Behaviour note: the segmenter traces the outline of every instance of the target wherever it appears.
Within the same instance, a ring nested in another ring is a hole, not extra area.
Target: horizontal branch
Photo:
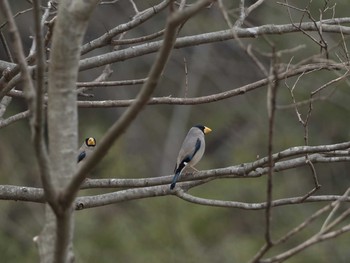
[[[43,203],[45,202],[45,198],[43,189],[41,188],[30,187],[22,186],[4,185],[0,185],[0,199],[3,200],[24,201]]]
[[[211,95],[204,96],[193,98],[183,98],[161,97],[156,97],[152,98],[148,101],[148,105],[172,104],[181,105],[190,105],[203,104],[208,103],[215,102],[236,96],[245,94],[246,93],[265,86],[272,81],[272,77],[268,77],[258,81],[248,84],[238,88],[234,89]],[[310,64],[298,67],[298,68],[289,70],[281,73],[275,77],[280,80],[298,75],[300,74],[317,70],[327,69],[327,70],[331,69],[335,70],[346,69],[344,64],[336,63],[316,63],[314,64]],[[93,101],[78,101],[78,106],[84,108],[103,107],[127,107],[134,103],[134,98],[129,100],[115,100]]]
[[[232,34],[232,29],[225,30],[177,38],[174,48],[178,49],[187,47],[224,41],[236,38],[255,38],[259,36],[281,34],[305,31],[318,31],[321,24],[321,22],[314,23],[312,22],[304,22],[297,27],[292,24],[276,25],[272,24],[249,28],[240,28],[238,27],[234,28],[236,34]],[[159,50],[163,42],[161,40],[140,45],[134,46],[121,50],[111,52],[83,59],[80,62],[80,70],[82,71],[101,66],[129,59],[156,52]],[[350,35],[350,27],[326,24],[325,21],[322,21],[322,31],[325,33],[341,33],[345,35]],[[343,23],[350,22],[350,18],[338,18],[340,19],[329,20],[329,23],[336,23],[336,21]]]
[[[184,98],[162,97],[154,97],[150,99],[147,103],[149,105],[161,105],[165,104],[172,105],[192,105],[210,103],[215,102],[237,96],[242,95],[246,93],[265,86],[272,80],[268,77],[252,83],[242,86],[238,88],[210,95],[192,98]],[[346,65],[339,63],[317,63],[313,64],[309,64],[297,67],[297,68],[290,67],[289,71],[282,72],[276,77],[280,80],[292,77],[300,74],[324,69],[331,70],[339,70],[346,69]],[[78,101],[78,107],[83,108],[95,108],[118,107],[127,107],[134,103],[136,99],[131,99],[129,100],[112,100],[90,101]],[[13,90],[8,93],[8,96],[14,97],[23,98],[24,96],[23,92],[18,90]],[[84,86],[90,86],[89,84]]]
[[[153,197],[171,195],[175,193],[170,190],[168,186],[156,186],[150,187],[124,190],[116,192],[92,196],[88,196],[78,197],[75,202],[75,206],[76,210],[80,210],[90,208],[103,206],[121,202]],[[266,208],[266,202],[256,203],[251,203],[232,201],[213,200],[196,197],[195,197],[185,193],[181,194],[175,194],[177,195],[186,201],[202,205],[210,206],[234,208],[248,210],[260,210]],[[341,195],[323,195],[321,196],[311,196],[305,199],[304,196],[281,199],[272,201],[272,207],[290,205],[301,203],[335,201],[342,197]],[[350,202],[350,197],[347,197],[343,202]]]
[[[77,199],[77,209],[81,209],[129,200],[159,196],[179,194],[169,189],[169,185],[172,179],[173,175],[160,176],[162,177],[131,179],[86,179],[80,189],[103,188],[134,188],[119,191],[112,193],[86,197],[81,197]],[[321,163],[346,162],[350,162],[350,156],[346,156],[344,149],[350,148],[350,142],[339,143],[340,144],[312,146],[304,146],[292,147],[277,153],[273,154],[272,158],[277,160],[274,167],[274,172],[305,166],[309,160],[314,164]],[[226,178],[245,178],[258,177],[267,173],[269,167],[265,167],[266,163],[266,156],[256,161],[223,168],[201,171],[194,173],[186,173],[179,181],[180,188],[189,189],[212,180],[216,180]],[[44,202],[43,190],[39,188],[25,187],[4,185],[0,187],[0,199],[5,200],[16,200],[36,202]],[[259,203],[254,205],[240,202],[226,203],[226,201],[214,201],[210,205],[221,206],[233,206],[237,208],[248,209],[264,209],[265,204]],[[297,198],[292,199],[283,199],[283,201],[275,201],[274,206],[303,202]],[[185,194],[180,197],[188,201],[196,202],[206,204],[206,199],[193,198]],[[312,197],[305,199],[309,202],[324,201],[332,201],[336,199],[333,195],[325,199]],[[291,158],[295,156],[309,154],[306,156]],[[281,161],[284,157],[290,159]]]
[[[80,65],[80,70],[86,70],[91,68],[105,65],[148,54],[157,52],[162,45],[162,41],[156,41],[140,45],[88,58],[81,60]],[[245,28],[235,28],[236,32],[235,35],[239,38],[255,38],[259,36],[273,34],[280,34],[298,32],[302,30],[307,31],[318,31],[321,24],[321,22],[314,23],[312,22],[304,22],[306,23],[301,23],[299,28],[292,24],[276,25],[264,25],[259,27]],[[229,40],[234,38],[231,29],[195,35],[193,36],[179,37],[176,42],[174,48],[180,48]],[[345,35],[350,34],[350,28],[345,26],[340,26],[339,24],[350,22],[350,18],[345,17],[343,18],[339,18],[324,20],[322,22],[322,31],[330,33],[341,33]],[[104,36],[99,39],[90,42],[83,47],[83,54],[93,49],[109,44],[112,35],[111,32],[107,32]],[[0,60],[0,72],[6,69],[13,69],[17,64]],[[129,30],[129,27],[122,28],[123,24],[116,32],[116,34]],[[95,41],[99,44],[93,44]]]
[[[201,205],[218,207],[237,208],[247,210],[259,210],[264,209],[268,206],[266,202],[256,203],[250,203],[233,201],[229,201],[209,199],[197,197],[189,194],[179,189],[176,193],[177,196],[182,199],[189,202]],[[275,207],[280,206],[290,205],[303,203],[316,202],[333,201],[337,200],[342,197],[338,195],[322,195],[318,196],[311,196],[305,199],[305,196],[293,197],[289,198],[285,198],[272,201],[271,206]],[[346,202],[350,202],[350,197],[346,197],[343,201]]]
[[[310,154],[307,159],[315,163],[334,162],[345,162],[350,161],[349,152],[347,156],[344,155],[346,151],[340,151],[340,156],[332,156],[333,151],[338,155],[338,150],[350,148],[350,142],[336,144],[316,146],[298,146],[287,149],[278,153],[273,154],[272,158],[276,161],[285,158],[289,158],[297,155]],[[267,172],[267,167],[263,167],[266,163],[267,157],[264,157],[256,161],[223,168],[201,171],[194,173],[189,173],[182,177],[179,181],[187,181],[211,178],[218,179],[224,177],[224,178],[228,177],[232,178],[237,177],[257,177],[261,176]],[[139,187],[143,187],[167,184],[171,182],[173,175],[167,175],[165,176],[149,178],[131,179],[88,179],[82,184],[82,189],[99,188],[116,188]],[[284,161],[276,162],[274,169],[275,172],[307,165],[307,160],[304,156]],[[324,156],[316,153],[328,153]]]
[[[143,78],[141,79],[128,80],[112,81],[101,81],[83,82],[77,82],[77,87],[100,87],[119,86],[131,85],[142,84],[146,82],[147,78]]]
[[[84,196],[76,198],[75,203],[75,209],[79,210],[102,206],[127,201],[160,196],[174,195],[174,191],[171,191],[167,185],[165,186],[156,186],[125,190],[104,194],[92,196]],[[0,200],[26,201],[40,203],[45,203],[44,190],[41,188],[7,185],[0,185]],[[266,208],[266,202],[256,203],[250,203],[231,201],[212,200],[191,196],[187,194],[177,194],[178,196],[187,201],[203,205],[223,207],[228,207],[249,210],[258,210]],[[302,201],[303,203],[316,202],[326,202],[335,201],[343,197],[339,195],[321,195],[319,196],[312,196]],[[272,206],[278,206],[291,205],[301,203],[300,200],[304,197],[294,197],[290,198],[286,198],[272,201]],[[341,201],[346,202],[350,202],[350,197],[346,197]]]

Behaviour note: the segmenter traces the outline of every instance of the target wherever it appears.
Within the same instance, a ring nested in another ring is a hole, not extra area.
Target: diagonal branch
[[[165,0],[167,1],[163,1],[159,4],[151,7],[141,13],[136,15],[130,22],[123,24],[120,25],[110,30],[100,37],[86,44],[82,47],[82,54],[85,54],[95,49],[111,43],[112,38],[137,26],[141,24],[149,19],[168,6],[171,1],[172,0]]]

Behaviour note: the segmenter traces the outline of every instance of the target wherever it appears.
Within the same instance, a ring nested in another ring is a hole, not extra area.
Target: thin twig
[[[300,244],[293,248],[278,255],[270,258],[261,260],[262,263],[282,262],[283,261],[293,256],[298,253],[315,244],[334,238],[342,234],[346,233],[350,231],[350,225],[347,225],[335,231],[327,233],[328,234],[317,234]]]
[[[330,221],[338,209],[341,203],[342,199],[348,197],[348,196],[350,193],[350,188],[348,188],[343,195],[338,201],[334,203],[334,205],[333,209],[328,216],[322,226],[320,231],[322,232],[326,231],[326,229],[328,226]]]
[[[93,82],[94,83],[106,82],[107,79],[112,75],[113,71],[110,65],[111,64],[109,64],[105,66],[102,72]],[[92,87],[90,86],[82,86],[81,88],[77,89],[77,94],[80,95],[86,95],[85,92],[91,90]]]
[[[317,89],[311,92],[311,96],[313,96],[317,93],[330,86],[333,84],[346,79],[349,75],[349,70],[350,72],[349,68],[343,75],[339,77],[328,82]]]
[[[267,186],[267,195],[266,199],[267,204],[265,214],[265,240],[268,248],[272,246],[271,233],[270,234],[271,228],[271,222],[272,218],[271,211],[271,207],[273,187],[273,169],[274,165],[273,154],[273,147],[274,129],[275,121],[276,103],[276,99],[278,84],[277,72],[276,57],[274,56],[272,61],[271,70],[271,74],[273,78],[268,86],[267,95],[267,100],[268,122],[268,163]],[[273,47],[273,54],[275,49]]]
[[[147,78],[143,78],[141,79],[128,80],[112,81],[103,81],[95,82],[97,81],[87,82],[77,82],[77,87],[92,87],[90,88],[99,87],[118,86],[122,86],[133,85],[142,84],[146,82],[147,80]]]
[[[0,39],[3,46],[6,54],[8,58],[9,61],[14,62],[9,48],[7,44],[6,40],[1,30],[0,31]]]
[[[347,216],[350,211],[348,210],[339,217],[337,221],[333,222],[333,224],[328,226],[328,227],[320,230],[320,232],[315,235],[299,245],[289,250],[271,258],[260,261],[263,262],[281,262],[281,259],[285,259],[290,257],[295,254],[305,249],[311,245],[315,244],[324,240],[321,236],[326,237],[326,231],[332,228],[336,224],[343,220]],[[327,211],[332,208],[336,208],[340,202],[344,202],[348,197],[349,191],[350,193],[350,188],[348,188],[343,195],[336,200],[330,204],[322,208],[317,211],[310,217],[298,226],[292,230],[280,239],[275,243],[276,245],[286,241],[293,236],[298,233],[306,227],[321,215]],[[329,233],[328,237],[331,237],[335,232]],[[342,232],[341,229],[338,233]]]
[[[188,85],[188,68],[186,59],[184,56],[184,62],[185,78],[185,92],[184,97],[187,98],[189,86]]]
[[[13,14],[13,18],[15,18],[20,15],[24,14],[33,10],[33,8],[29,8],[18,12],[14,15]],[[0,25],[0,29],[1,29],[6,26],[9,22],[8,20],[4,22]]]
[[[113,45],[124,45],[140,43],[145,42],[151,40],[152,40],[161,36],[164,34],[164,29],[155,33],[145,36],[144,36],[137,38],[117,40],[112,40],[111,43]]]

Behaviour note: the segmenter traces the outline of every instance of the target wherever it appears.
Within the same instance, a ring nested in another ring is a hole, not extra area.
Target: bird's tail
[[[187,163],[185,163],[184,161],[180,163],[179,168],[178,166],[176,170],[175,168],[175,174],[174,176],[171,184],[170,187],[171,190],[174,189],[175,186],[178,179]]]
[[[178,179],[180,175],[180,171],[178,171],[174,176],[171,184],[170,187],[171,190],[174,189],[175,186]]]

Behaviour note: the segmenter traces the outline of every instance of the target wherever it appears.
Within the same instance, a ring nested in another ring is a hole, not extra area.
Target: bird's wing
[[[201,140],[197,137],[193,136],[188,138],[187,138],[182,147],[181,152],[182,160],[189,162],[201,147]],[[188,160],[185,160],[186,159]]]
[[[198,137],[195,145],[195,149],[191,157],[191,160],[196,153],[197,153],[201,146],[201,141]]]
[[[201,140],[198,138],[192,138],[185,141],[180,151],[179,156],[180,157],[178,161],[177,165],[180,165],[180,163],[186,162],[186,163],[190,162],[195,154],[197,153],[201,146]]]
[[[78,159],[78,163],[83,160],[86,156],[86,153],[87,152],[83,151],[79,154]]]

